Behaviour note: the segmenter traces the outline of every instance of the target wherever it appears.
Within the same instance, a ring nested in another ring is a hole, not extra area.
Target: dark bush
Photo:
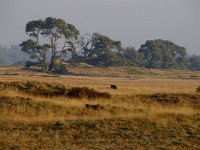
[[[61,63],[57,64],[56,64],[53,72],[55,73],[62,74],[67,74],[68,72],[68,71],[65,65]]]
[[[70,89],[69,89],[67,93],[67,97],[72,98],[86,98],[90,99],[101,98],[107,98],[107,99],[111,97],[109,93],[105,92],[100,92],[96,91],[93,89],[91,89],[87,87],[74,87]]]
[[[38,62],[27,61],[25,65],[26,68],[30,68],[32,66],[36,66],[41,64]]]

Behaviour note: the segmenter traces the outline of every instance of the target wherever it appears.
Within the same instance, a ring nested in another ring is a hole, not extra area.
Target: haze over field
[[[179,45],[186,47],[188,53],[200,54],[200,45],[199,47],[200,32],[199,28],[200,24],[199,16],[200,12],[199,8],[200,4],[200,0],[121,0],[58,0],[60,1],[50,0],[0,0],[0,17],[1,21],[0,28],[0,45],[5,45],[9,46],[12,44],[18,44],[27,38],[25,34],[25,26],[28,21],[35,19],[44,19],[49,16],[61,18],[75,25],[80,30],[81,34],[87,33],[98,32],[107,35],[116,40],[121,40],[124,46],[132,45],[137,48],[147,40],[156,39],[160,38],[173,41]]]

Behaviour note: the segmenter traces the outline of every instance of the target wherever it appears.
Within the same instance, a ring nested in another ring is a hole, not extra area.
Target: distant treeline
[[[44,20],[35,20],[31,21],[26,24],[26,32],[30,38],[20,44],[21,51],[18,46],[11,46],[10,48],[4,47],[0,47],[0,64],[12,64],[21,61],[27,61],[27,55],[23,55],[26,53],[35,63],[40,64],[43,69],[48,71],[55,70],[56,63],[66,60],[71,63],[77,63],[84,62],[94,66],[106,67],[109,66],[129,66],[150,68],[171,69],[181,69],[200,70],[200,56],[195,55],[189,56],[185,48],[180,46],[176,44],[171,41],[159,39],[153,40],[148,40],[143,44],[142,44],[138,50],[133,46],[126,47],[122,47],[121,41],[116,41],[105,35],[99,33],[95,33],[82,35],[79,34],[79,31],[74,25],[66,23],[65,20],[48,17]],[[27,64],[31,64],[30,60]]]
[[[65,59],[72,63],[77,63],[84,62],[96,66],[126,66],[143,67],[150,68],[173,69],[179,69],[200,70],[200,55],[188,55],[184,47],[180,47],[169,41],[161,40],[148,40],[145,44],[141,45],[140,49],[136,50],[134,47],[130,47],[122,48],[120,52],[112,50],[108,53],[100,54],[96,54],[96,56],[90,56],[83,51],[83,49],[77,48],[77,52],[75,56],[70,58],[68,57]],[[11,47],[6,47],[0,46],[0,65],[25,65],[28,60],[29,60],[29,56],[21,51],[20,47],[16,45],[12,45]]]
[[[0,45],[0,65],[7,65],[22,64],[22,65],[25,64],[26,61],[29,60],[29,55],[25,53],[23,53],[18,45],[13,45],[9,47],[4,46]]]
[[[89,64],[97,66],[130,66],[150,68],[171,69],[183,69],[200,70],[200,56],[195,55],[189,56],[185,48],[177,45],[170,41],[160,39],[154,40],[148,40],[140,46],[139,50],[137,50],[133,47],[127,47],[123,48],[120,41],[114,41],[107,37],[103,35],[95,33],[96,34],[90,35],[90,38],[84,36],[79,39],[78,45],[80,46],[80,50],[74,60],[81,62],[83,61]],[[95,40],[99,42],[102,42],[99,47],[99,43],[94,43],[90,42]],[[105,49],[100,47],[104,44]]]

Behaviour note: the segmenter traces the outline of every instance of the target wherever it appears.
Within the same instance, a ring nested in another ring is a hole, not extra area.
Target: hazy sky
[[[25,26],[27,22],[37,19],[44,19],[49,16],[63,19],[67,22],[75,25],[79,29],[82,34],[86,33],[99,32],[108,36],[115,40],[121,40],[124,47],[125,46],[134,46],[137,48],[147,40],[157,39],[159,38],[172,41],[181,46],[185,46],[190,54],[195,53],[200,55],[200,0],[0,0],[0,45],[6,45],[17,44],[27,39],[27,35],[25,33]]]

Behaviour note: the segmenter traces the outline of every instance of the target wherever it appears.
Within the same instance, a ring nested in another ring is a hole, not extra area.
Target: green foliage
[[[40,65],[40,63],[38,62],[27,61],[25,65],[25,67],[30,68],[32,66]]]
[[[124,61],[124,64],[133,66],[142,67],[144,64],[143,58],[143,54],[139,53],[134,47],[128,47],[123,50],[123,54],[121,55]]]
[[[26,26],[26,33],[29,35],[30,39],[21,43],[20,46],[22,51],[29,54],[31,59],[36,59],[42,64],[44,64],[43,69],[46,69],[47,59],[46,60],[47,54],[47,53],[51,54],[51,59],[49,63],[48,69],[50,70],[54,69],[55,64],[56,60],[62,57],[68,53],[66,52],[69,52],[73,54],[75,53],[75,49],[73,40],[77,39],[79,32],[74,25],[70,24],[68,24],[63,20],[50,17],[48,17],[44,20],[36,20],[28,22]],[[46,41],[48,42],[43,42]]]
[[[145,67],[150,68],[154,68],[173,69],[187,69],[188,62],[187,61],[186,57],[187,53],[185,48],[177,45],[170,41],[158,39],[159,40],[150,40],[146,41],[146,43],[140,46],[139,52],[143,54],[144,56]]]
[[[142,67],[151,68],[174,69],[188,69],[188,67],[193,70],[200,70],[200,62],[199,58],[192,56],[189,60],[189,64],[186,57],[187,53],[185,48],[177,45],[170,41],[160,39],[156,40],[147,40],[145,44],[141,45],[140,49],[138,51],[133,47],[122,48],[121,41],[116,41],[105,35],[98,33],[87,34],[82,36],[78,38],[79,32],[74,25],[66,23],[65,20],[48,17],[44,20],[34,20],[27,23],[26,28],[26,33],[29,35],[30,39],[23,41],[20,45],[22,51],[29,54],[30,58],[36,60],[41,66],[44,71],[50,70],[49,71],[53,70],[58,73],[66,74],[67,72],[66,68],[61,64],[56,64],[57,60],[70,54],[71,58],[71,62],[78,63],[82,62],[87,63],[91,65],[98,66],[127,66]],[[48,61],[47,54],[50,55],[50,61]],[[76,51],[75,43],[78,48]]]
[[[95,61],[98,63],[98,66],[103,66],[101,67],[108,66],[114,66],[116,61],[117,57],[115,53],[111,51],[108,51],[104,53],[99,55],[98,56]]]
[[[65,65],[61,63],[57,64],[56,64],[54,68],[53,72],[60,74],[67,74],[68,72],[68,71]]]
[[[200,54],[199,56],[193,55],[189,58],[189,68],[192,70],[196,70],[200,71]]]
[[[106,66],[115,65],[117,60],[117,52],[121,51],[123,49],[120,41],[115,41],[108,37],[109,36],[102,35],[98,33],[93,33],[92,35],[88,34],[81,36],[77,42],[78,45],[80,49],[79,56],[79,58],[91,59],[90,64],[95,65],[102,66]]]

